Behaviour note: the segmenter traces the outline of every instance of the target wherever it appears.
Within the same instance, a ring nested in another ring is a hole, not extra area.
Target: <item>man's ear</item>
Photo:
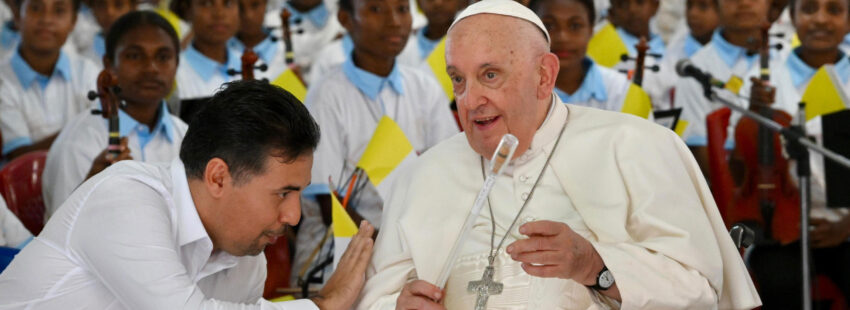
[[[227,189],[233,185],[232,178],[229,169],[229,167],[226,162],[219,158],[214,158],[207,162],[203,177],[203,181],[208,191],[209,195],[213,198],[222,198]]]
[[[552,53],[546,53],[541,57],[540,70],[540,77],[537,96],[541,100],[549,98],[555,86],[560,67],[560,62],[557,56]]]

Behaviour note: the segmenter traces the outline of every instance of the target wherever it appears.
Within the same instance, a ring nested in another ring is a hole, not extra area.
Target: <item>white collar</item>
[[[545,149],[555,142],[564,124],[567,120],[569,111],[564,103],[553,93],[551,103],[547,115],[542,124],[536,132],[530,145],[528,150],[522,155],[513,161],[511,165],[524,165],[537,156],[544,153]]]

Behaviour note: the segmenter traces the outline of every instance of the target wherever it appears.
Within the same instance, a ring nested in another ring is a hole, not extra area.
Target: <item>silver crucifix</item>
[[[494,271],[494,266],[487,266],[481,280],[469,282],[467,290],[471,293],[477,294],[475,310],[484,310],[486,306],[489,296],[501,294],[503,289],[503,284],[498,282],[493,281]]]

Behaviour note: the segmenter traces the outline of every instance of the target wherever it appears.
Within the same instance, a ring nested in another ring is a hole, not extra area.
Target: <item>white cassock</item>
[[[584,58],[583,65],[588,68],[581,85],[573,94],[569,94],[557,88],[554,90],[559,99],[565,103],[612,111],[620,112],[624,104],[631,82],[625,74],[616,71],[597,64],[589,58]]]
[[[442,90],[435,80],[424,72],[402,65],[396,65],[387,78],[380,78],[356,67],[350,59],[335,68],[309,91],[305,103],[318,124],[323,134],[315,153],[312,174],[312,184],[304,194],[328,194],[328,180],[330,176],[336,186],[343,186],[345,181],[352,173],[371,139],[381,117],[385,115],[393,119],[401,129],[417,153],[421,153],[458,132],[458,128],[450,111],[448,102]],[[298,234],[298,245],[294,270],[300,270],[313,250],[323,238],[323,229],[315,229],[316,225],[322,225],[317,203],[306,202],[302,205],[304,223],[300,229],[307,229],[312,234]],[[359,198],[352,200],[353,208],[371,223],[380,224],[383,202],[373,186],[365,186]]]
[[[311,69],[309,78],[305,77],[309,80],[309,85],[315,85],[327,75],[333,68],[333,67],[342,63],[348,58],[352,51],[354,46],[350,36],[346,35],[341,39],[333,42],[327,45],[319,51]],[[403,50],[396,58],[399,63],[420,69],[420,65],[423,61],[420,50],[417,36],[413,33],[410,37]]]
[[[509,166],[509,174],[499,177],[490,198],[496,219],[496,236],[497,243],[525,199],[565,123],[565,131],[538,189],[518,223],[547,220],[563,222],[591,242],[613,274],[622,297],[622,309],[749,309],[759,305],[760,301],[741,258],[726,230],[706,183],[689,151],[672,131],[633,116],[564,104],[554,98],[548,118],[535,135],[529,149]],[[385,209],[384,220],[358,309],[392,309],[403,286],[414,278],[435,283],[483,181],[480,156],[471,149],[464,135],[456,135],[421,156],[409,181],[398,187]],[[501,250],[495,264],[495,280],[504,283],[504,293],[490,297],[487,307],[516,309],[603,309],[617,304],[572,280],[536,278],[528,275]],[[490,221],[486,208],[481,213],[455,264],[447,284],[445,302],[448,309],[471,309],[476,296],[466,291],[468,281],[481,279],[490,242]],[[523,237],[512,231],[505,245]]]
[[[48,153],[42,178],[42,193],[45,204],[45,222],[85,179],[95,159],[108,145],[108,121],[99,115],[92,115],[90,111],[84,111],[71,120],[62,130],[60,134],[51,146]],[[161,111],[155,127],[151,128],[138,122],[123,111],[119,111],[119,135],[128,139],[128,149],[133,160],[144,162],[168,162],[178,157],[182,140],[188,128],[186,124],[176,116],[169,114],[164,102],[160,106]]]
[[[790,52],[785,60],[771,71],[771,84],[776,87],[775,103],[771,106],[776,109],[784,111],[793,117],[793,122],[797,121],[798,105],[818,68],[812,68],[800,59],[795,52]],[[847,212],[846,208],[838,209],[832,208],[826,209],[826,189],[824,157],[817,152],[810,152],[811,174],[810,178],[812,205],[812,216],[835,219],[834,212]],[[834,70],[840,80],[840,90],[846,94],[850,88],[850,60],[845,56],[834,64]],[[819,145],[823,145],[822,118],[818,116],[806,122],[806,135],[814,138]],[[751,82],[747,81],[742,89],[742,96],[749,97]],[[795,165],[789,165],[789,174],[796,180],[797,175]],[[739,103],[748,108],[748,102],[743,100]],[[737,122],[740,116],[732,121]],[[757,74],[755,69],[752,74]]]
[[[732,76],[736,76],[744,81],[749,80],[752,67],[759,67],[758,54],[748,55],[744,48],[733,45],[724,39],[720,30],[716,30],[711,41],[691,57],[693,65],[706,72],[711,74],[713,78],[725,82],[729,81]],[[692,78],[679,78],[675,85],[676,91],[675,106],[684,108],[680,119],[689,123],[682,136],[688,146],[702,147],[707,145],[706,116],[715,110],[724,106],[720,103],[710,101],[704,97],[702,86]],[[718,95],[736,103],[739,99],[728,92],[717,90]],[[778,61],[777,57],[771,53],[771,68],[777,67]]]

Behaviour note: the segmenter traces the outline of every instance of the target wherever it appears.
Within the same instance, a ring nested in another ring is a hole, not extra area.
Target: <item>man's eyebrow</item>
[[[289,191],[300,191],[301,189],[301,187],[296,185],[287,185],[289,186],[285,186],[277,190],[280,192]]]

